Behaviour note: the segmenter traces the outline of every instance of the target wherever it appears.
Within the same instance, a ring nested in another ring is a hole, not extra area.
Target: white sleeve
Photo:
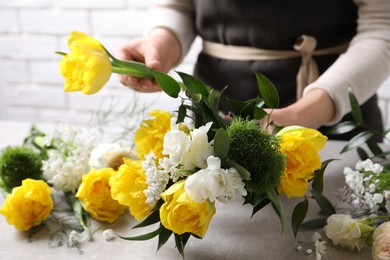
[[[176,36],[180,43],[181,47],[181,56],[180,61],[186,55],[192,44],[196,35],[195,30],[194,17],[193,4],[192,0],[155,0],[151,2],[147,15],[145,26],[144,35],[146,35],[154,28],[159,27],[163,27],[169,29]]]
[[[339,57],[331,67],[326,71],[314,82],[305,88],[304,95],[308,92],[313,89],[319,88],[327,92],[334,101],[336,109],[336,116],[326,125],[331,125],[339,122],[344,115],[351,111],[347,91],[350,86],[361,105],[375,94],[377,90],[390,74],[390,0],[354,0],[359,9],[358,16],[358,20],[357,35],[353,38],[347,51]]]

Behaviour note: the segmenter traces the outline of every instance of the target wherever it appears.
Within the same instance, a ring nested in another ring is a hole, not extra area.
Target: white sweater
[[[353,0],[358,8],[358,22],[357,33],[351,42],[347,51],[339,57],[331,67],[327,70],[314,82],[309,85],[305,88],[304,95],[313,89],[319,88],[327,92],[334,101],[336,108],[336,115],[331,121],[326,124],[331,125],[339,122],[344,115],[351,111],[347,93],[348,88],[351,87],[360,104],[362,104],[375,94],[377,90],[390,74],[390,0]],[[148,13],[145,31],[146,35],[152,29],[156,27],[164,27],[169,29],[176,35],[180,42],[182,50],[182,57],[187,53],[196,35],[193,20],[193,5],[191,0],[153,0]]]

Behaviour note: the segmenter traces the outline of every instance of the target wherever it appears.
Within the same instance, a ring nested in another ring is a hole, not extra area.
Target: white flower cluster
[[[42,169],[44,178],[51,184],[53,185],[56,190],[68,192],[75,192],[81,183],[82,176],[88,172],[88,163],[92,149],[96,146],[99,138],[98,132],[93,129],[89,129],[72,126],[60,126],[53,132],[52,136],[45,137],[45,144],[54,148],[48,151],[48,159],[43,161]]]
[[[382,188],[381,181],[381,174],[383,174],[383,166],[377,163],[372,162],[370,159],[363,161],[359,161],[356,165],[354,170],[348,167],[344,168],[345,181],[348,187],[352,190],[351,199],[352,199],[351,204],[356,207],[359,207],[370,210],[372,212],[376,212],[381,204],[385,201],[387,209],[389,213],[390,205],[390,191]]]
[[[221,168],[221,162],[219,158],[213,156],[213,141],[209,142],[207,134],[212,124],[211,122],[197,129],[193,129],[188,135],[179,129],[176,123],[176,118],[171,118],[171,130],[164,135],[163,154],[168,156],[159,160],[158,164],[155,163],[155,158],[153,153],[149,154],[143,164],[143,169],[146,171],[148,188],[144,192],[147,197],[147,203],[152,206],[160,199],[160,195],[165,189],[170,179],[173,182],[188,176],[185,186],[186,193],[197,203],[201,203],[208,199],[211,201],[219,200],[225,203],[229,201],[234,195],[246,195],[246,191],[240,175],[233,167],[227,170]]]

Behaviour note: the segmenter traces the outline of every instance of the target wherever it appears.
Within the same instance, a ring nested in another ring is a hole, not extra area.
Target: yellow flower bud
[[[277,135],[281,137],[280,147],[281,151],[286,155],[286,169],[277,188],[278,192],[286,194],[289,197],[299,197],[304,196],[308,188],[308,183],[314,176],[314,172],[321,168],[321,160],[318,151],[322,149],[327,141],[327,137],[323,135],[317,130],[301,127],[293,126],[291,127],[287,127],[278,133]]]
[[[118,201],[122,205],[126,206],[130,208],[130,212],[137,220],[141,220],[151,214],[151,206],[146,203],[147,198],[143,191],[149,186],[146,183],[146,175],[142,168],[142,162],[124,158],[124,164],[120,166],[117,172],[110,178],[109,183],[111,187],[111,192],[112,198]]]
[[[134,140],[136,147],[137,156],[141,160],[145,159],[144,156],[150,153],[151,149],[155,155],[157,160],[163,157],[162,152],[163,150],[164,136],[171,128],[171,124],[170,120],[172,116],[171,114],[165,111],[159,110],[150,111],[150,115],[155,118],[149,119],[143,121],[140,127],[136,132]]]
[[[163,226],[177,234],[190,233],[194,234],[203,238],[206,233],[211,220],[216,211],[215,208],[215,204],[208,201],[199,204],[192,200],[186,193],[184,188],[185,180],[182,180],[172,185],[172,186],[160,195],[165,202],[160,209],[160,218]]]
[[[60,72],[66,80],[64,87],[65,92],[81,91],[85,94],[89,95],[98,92],[106,83],[109,79],[112,73],[112,68],[110,58],[101,45],[99,41],[81,32],[73,31],[68,38],[68,45],[71,51],[71,53],[65,55],[60,62]]]
[[[82,181],[76,196],[80,201],[84,209],[94,218],[98,220],[105,221],[111,223],[117,220],[120,215],[124,213],[126,207],[122,206],[115,200],[111,196],[109,181],[110,177],[116,172],[111,168],[103,168],[98,170],[93,169],[87,174],[83,176]]]
[[[0,213],[4,215],[8,223],[15,226],[16,229],[23,231],[27,231],[32,227],[38,225],[48,217],[54,205],[51,195],[51,190],[47,183],[41,180],[26,179],[22,181],[22,185],[13,189],[12,194],[8,194],[2,208],[0,208]]]

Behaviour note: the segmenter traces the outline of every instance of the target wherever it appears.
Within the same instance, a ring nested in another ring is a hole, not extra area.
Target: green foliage
[[[248,190],[249,191],[257,193],[264,193],[276,187],[280,181],[280,178],[284,171],[285,167],[285,157],[279,150],[279,141],[275,135],[270,134],[259,126],[256,122],[239,118],[235,118],[227,130],[230,137],[230,148],[228,154],[229,159],[239,164],[251,173],[251,180],[245,182]]]
[[[386,159],[387,153],[382,150],[375,139],[378,137],[386,139],[386,135],[387,135],[390,129],[379,132],[365,124],[363,116],[358,102],[351,88],[348,88],[348,95],[352,114],[354,121],[348,121],[340,123],[331,128],[326,134],[343,134],[348,133],[354,130],[359,127],[363,130],[357,134],[352,138],[348,142],[342,149],[341,153],[356,149],[357,152],[361,160],[364,160],[370,158],[375,158]],[[369,152],[371,152],[372,156],[369,156]],[[367,148],[366,148],[362,145],[367,145]],[[382,164],[384,165],[387,163],[383,162]]]
[[[36,179],[41,179],[42,173],[41,168],[42,164],[41,161],[41,157],[30,149],[25,146],[11,146],[6,148],[1,152],[0,157],[0,178],[3,187],[7,192],[11,192],[14,187],[20,186],[23,180],[27,178]]]

